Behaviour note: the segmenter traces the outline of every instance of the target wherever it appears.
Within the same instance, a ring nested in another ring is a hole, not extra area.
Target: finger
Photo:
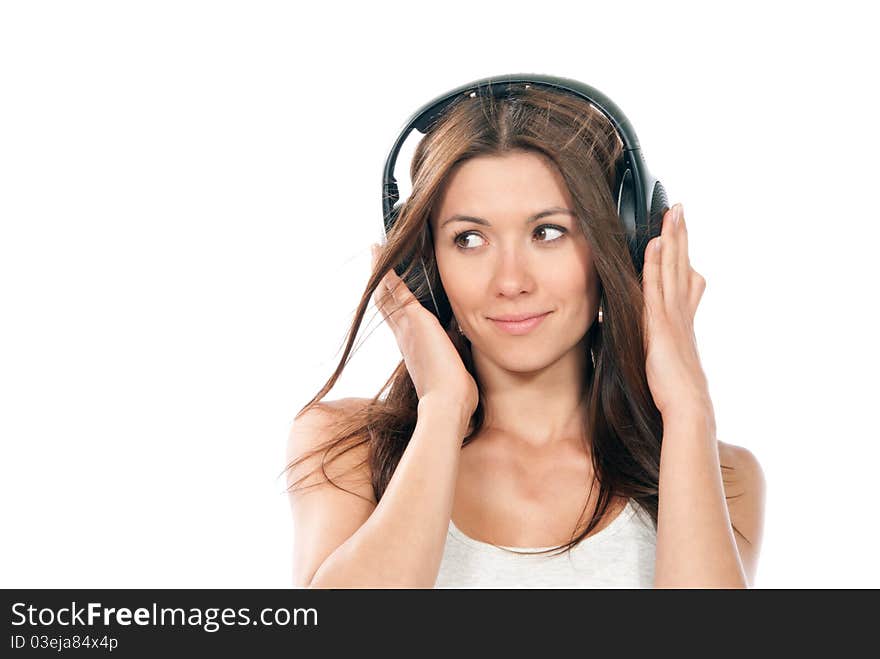
[[[392,277],[398,279],[392,268],[383,273],[377,286],[376,292],[382,292],[384,301],[393,300],[397,293]],[[377,244],[371,245],[372,255],[372,266],[375,271],[381,255],[381,249]],[[391,295],[384,294],[389,292]]]
[[[683,210],[683,205],[679,203],[679,225],[677,229],[677,234],[679,249],[679,290],[683,292],[689,291],[691,283],[692,270],[689,258],[688,239],[688,233]]]
[[[395,327],[407,333],[410,323],[410,319],[406,311],[406,307],[417,300],[403,280],[399,277],[393,268],[390,268],[385,275],[385,281],[390,295],[389,322],[395,322]]]
[[[678,240],[678,289],[681,293],[685,307],[690,309],[693,292],[695,271],[691,267],[691,260],[688,251],[688,243],[687,226],[684,219],[684,206],[679,203],[678,208],[679,217],[678,224],[676,228],[676,237]]]
[[[661,259],[662,241],[659,236],[649,241],[645,249],[642,280],[646,306],[652,309],[662,308],[663,302],[663,295],[661,269]]]
[[[664,216],[661,232],[662,239],[661,244],[661,262],[660,264],[664,307],[669,308],[676,304],[681,287],[679,279],[679,241],[677,228],[673,222],[674,214],[674,207],[669,209]]]
[[[660,269],[660,248],[663,243],[659,235],[648,242],[645,249],[642,273],[642,282],[644,298],[644,306],[642,312],[643,340],[643,348],[647,351],[649,347],[650,338],[655,321],[654,317],[663,307],[662,279]]]
[[[408,318],[406,314],[405,307],[410,304],[415,303],[419,303],[417,299],[402,279],[397,274],[394,268],[390,268],[384,275],[384,282],[389,291],[390,296],[386,301],[386,310],[389,321],[393,320],[397,323],[396,327],[405,330],[408,326]]]
[[[380,278],[373,294],[373,302],[396,336],[398,328],[396,320],[391,315],[394,306],[394,298],[393,293],[389,290],[387,273]],[[379,247],[376,245],[371,245],[372,257],[372,269],[375,271],[380,255]]]
[[[695,314],[706,287],[706,281],[704,277],[695,271],[692,271],[692,281],[690,289],[689,311],[692,318]]]
[[[403,280],[397,274],[393,267],[385,274],[389,288],[392,292],[395,300],[402,306],[417,301],[414,295]]]

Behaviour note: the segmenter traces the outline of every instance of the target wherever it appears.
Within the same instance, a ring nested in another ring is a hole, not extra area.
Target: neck
[[[523,372],[512,371],[475,355],[475,365],[481,386],[484,410],[484,428],[492,434],[508,438],[511,443],[527,448],[547,450],[554,448],[565,448],[572,445],[583,446],[586,417],[586,397],[589,378],[584,376],[590,365],[589,352],[580,345],[553,363],[537,371]]]

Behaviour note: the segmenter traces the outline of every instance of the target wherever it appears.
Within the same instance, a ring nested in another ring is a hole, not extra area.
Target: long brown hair
[[[346,365],[369,302],[384,273],[413,253],[422,256],[424,272],[435,292],[441,285],[430,235],[430,217],[452,167],[468,159],[524,151],[539,155],[557,167],[571,192],[579,226],[589,240],[599,280],[603,323],[594,322],[583,339],[593,357],[586,362],[587,428],[591,429],[592,464],[600,488],[596,508],[585,529],[565,545],[537,552],[568,551],[598,526],[614,496],[630,498],[649,514],[656,530],[660,456],[663,425],[646,380],[642,317],[644,301],[640,273],[636,272],[614,202],[615,166],[624,146],[607,118],[586,101],[565,93],[530,85],[499,99],[490,95],[465,96],[455,102],[419,142],[411,166],[412,191],[401,209],[359,302],[339,364],[324,386],[297,414],[296,419],[313,407],[328,407],[320,401],[332,389]],[[331,459],[366,442],[374,500],[380,500],[416,426],[418,397],[403,359],[380,390],[367,404],[338,420],[330,440],[287,465],[288,470],[317,453],[345,447]],[[479,387],[468,340],[456,331],[453,317],[444,329]],[[484,424],[483,389],[462,446],[474,439]],[[412,264],[403,275],[417,297],[425,299],[425,278],[410,280]],[[322,458],[321,469],[327,481],[334,482],[327,475]],[[287,489],[293,492],[306,475]]]

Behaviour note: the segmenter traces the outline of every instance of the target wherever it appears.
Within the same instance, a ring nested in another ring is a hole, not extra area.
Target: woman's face
[[[440,276],[457,321],[471,343],[472,349],[510,371],[533,371],[556,361],[579,344],[597,316],[599,284],[590,246],[575,218],[571,196],[557,168],[541,156],[530,152],[517,152],[500,156],[480,156],[460,163],[451,173],[431,217],[435,252]],[[525,334],[509,333],[491,319],[510,314],[551,312],[539,323]],[[531,221],[532,216],[549,209],[556,209]],[[459,215],[478,219],[453,219]]]

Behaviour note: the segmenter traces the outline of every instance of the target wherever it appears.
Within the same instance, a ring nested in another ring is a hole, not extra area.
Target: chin
[[[539,371],[551,365],[560,359],[565,354],[549,350],[547,342],[536,342],[532,345],[524,344],[518,347],[499,346],[497,350],[492,353],[484,353],[484,358],[488,358],[499,367],[509,372],[522,373],[529,373]]]

